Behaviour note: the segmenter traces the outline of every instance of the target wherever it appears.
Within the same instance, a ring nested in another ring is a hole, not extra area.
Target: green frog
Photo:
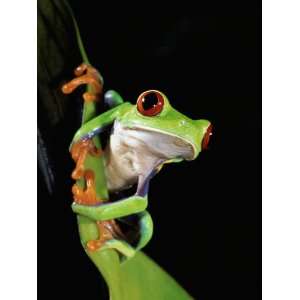
[[[132,215],[138,216],[139,222],[139,239],[133,248],[125,239],[118,238],[114,235],[104,241],[97,248],[103,249],[112,248],[116,249],[126,257],[132,257],[136,251],[144,247],[151,238],[153,231],[153,225],[151,217],[147,211],[149,182],[165,164],[186,160],[190,161],[195,159],[199,153],[207,148],[212,131],[212,126],[210,122],[204,119],[192,120],[172,107],[169,100],[165,94],[157,90],[147,90],[139,95],[135,104],[124,102],[120,95],[114,91],[108,91],[104,98],[112,108],[84,123],[75,134],[70,149],[76,144],[90,141],[109,128],[109,136],[107,144],[102,153],[104,164],[104,170],[108,191],[112,193],[118,193],[122,190],[126,190],[136,185],[136,191],[131,196],[112,202],[102,202],[91,205],[80,204],[77,200],[72,204],[72,208],[75,213],[100,223],[106,221],[114,220]],[[94,78],[98,73],[91,72],[94,83],[98,82],[98,91],[102,77]],[[92,79],[86,82],[93,83]],[[89,99],[94,97],[85,97]]]

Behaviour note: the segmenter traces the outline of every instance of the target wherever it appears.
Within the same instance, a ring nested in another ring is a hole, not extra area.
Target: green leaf
[[[134,257],[120,264],[119,256],[115,250],[108,249],[105,250],[87,253],[104,277],[108,286],[110,294],[112,300],[160,300],[167,299],[177,300],[193,299],[169,274],[168,274],[151,259],[141,251],[137,252]],[[89,240],[94,239],[98,236],[97,228],[93,222],[87,218],[79,216],[79,229],[83,245]]]

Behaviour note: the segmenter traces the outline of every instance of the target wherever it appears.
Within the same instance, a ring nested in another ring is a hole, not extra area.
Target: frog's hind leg
[[[104,247],[111,248],[113,248],[119,251],[124,256],[120,259],[123,263],[125,260],[134,256],[136,252],[143,248],[149,241],[151,239],[153,232],[153,224],[152,219],[150,215],[147,211],[144,211],[138,214],[139,222],[139,236],[140,234],[139,240],[136,246],[134,247],[133,247],[125,241],[123,240],[112,240],[108,241]]]
[[[135,247],[131,246],[128,242],[126,242],[125,238],[120,231],[116,232],[116,228],[118,228],[106,221],[98,222],[98,225],[100,234],[100,238],[96,240],[92,240],[87,243],[87,249],[90,251],[101,251],[105,249],[115,249],[123,256],[121,260],[123,261],[134,256],[136,252],[144,247],[148,243],[152,236],[153,232],[153,224],[152,219],[150,215],[146,210],[142,212],[137,214],[139,219],[138,223],[139,225],[139,241]]]
[[[134,247],[133,247],[128,243],[124,240],[119,240],[115,239],[107,241],[105,245],[104,245],[102,249],[107,248],[113,248],[117,250],[122,254],[123,254],[123,258],[120,260],[125,261],[127,257],[128,258],[133,257],[136,252],[141,249],[148,243],[152,236],[153,232],[153,224],[152,219],[149,213],[146,210],[142,212],[137,214],[139,219],[138,223],[139,225],[139,240],[136,246]]]
[[[120,252],[123,256],[121,260],[121,261],[125,261],[126,259],[134,256],[136,252],[143,248],[149,241],[151,239],[153,232],[153,224],[152,219],[150,215],[147,211],[143,211],[143,212],[137,214],[139,219],[138,224],[139,222],[139,240],[136,246],[134,247],[133,247],[128,243],[124,240],[119,240],[115,239],[107,241],[103,247],[102,248],[102,249],[109,248],[113,248]]]
[[[150,214],[149,214],[146,210],[138,214],[139,220],[139,226],[140,234],[140,238],[136,247],[136,250],[139,250],[145,246],[150,240],[152,236],[153,232],[153,224],[152,219]]]

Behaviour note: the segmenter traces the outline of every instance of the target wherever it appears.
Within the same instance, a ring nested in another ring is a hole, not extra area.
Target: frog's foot
[[[106,221],[98,221],[96,222],[98,229],[99,235],[99,239],[95,240],[92,240],[87,243],[87,248],[91,251],[95,251],[101,248],[101,247],[105,242],[114,238],[115,236],[122,235],[121,231],[120,230],[116,224],[114,220],[110,220]]]
[[[87,250],[93,253],[97,251],[101,251],[107,249],[114,249],[118,251],[125,258],[133,257],[136,251],[130,244],[125,241],[125,237],[118,226],[113,219],[108,221],[101,221],[97,222],[98,229],[100,233],[99,239],[87,242],[86,246]]]
[[[99,249],[100,249],[103,244],[103,243],[100,239],[98,240],[92,240],[88,242],[86,246],[89,251],[93,252]]]
[[[99,100],[103,90],[103,79],[99,72],[95,68],[90,65],[83,63],[75,69],[74,73],[76,77],[64,85],[63,84],[62,91],[63,93],[68,94],[72,93],[77,87],[81,85],[88,84],[90,88],[90,90],[84,93],[83,96],[85,102],[91,102]]]
[[[105,221],[97,221],[98,230],[100,234],[99,239],[89,241],[86,246],[89,251],[95,251],[103,247],[107,242],[116,238],[119,239],[125,239],[125,237],[121,230],[114,220],[107,220]]]

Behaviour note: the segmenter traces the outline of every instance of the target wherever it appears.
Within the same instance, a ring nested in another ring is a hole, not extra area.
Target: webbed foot
[[[96,223],[98,227],[99,234],[99,238],[100,239],[88,241],[86,246],[89,251],[95,251],[99,249],[108,241],[115,239],[125,239],[125,235],[124,235],[119,227],[116,223],[115,220],[108,220],[106,221],[97,221]]]
[[[100,234],[99,239],[95,240],[91,240],[87,242],[86,246],[87,250],[93,253],[97,251],[101,251],[107,249],[114,249],[118,251],[122,256],[122,260],[134,256],[136,251],[130,244],[125,241],[125,237],[118,226],[113,219],[108,221],[97,221],[98,230]]]
[[[103,79],[100,73],[95,68],[90,65],[83,63],[75,69],[74,73],[76,77],[64,85],[63,84],[62,91],[63,93],[68,94],[72,93],[78,86],[86,84],[90,84],[90,91],[84,92],[83,97],[85,102],[91,102],[99,100],[103,90]]]

